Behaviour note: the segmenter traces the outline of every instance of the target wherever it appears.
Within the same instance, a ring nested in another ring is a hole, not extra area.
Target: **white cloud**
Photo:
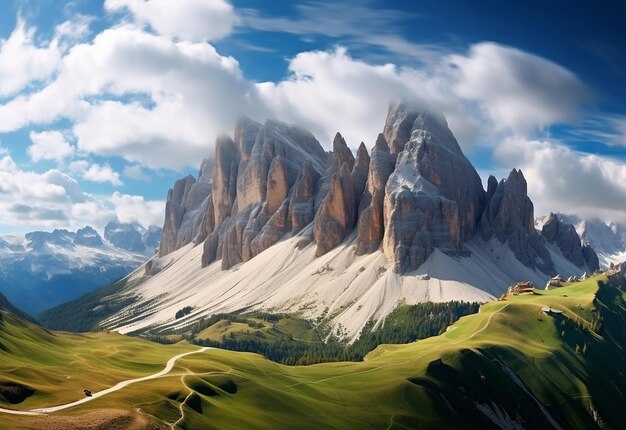
[[[120,186],[124,184],[120,179],[119,174],[113,170],[110,166],[106,164],[104,165],[92,164],[89,168],[82,173],[82,179],[89,181],[103,183],[109,183],[114,186]]]
[[[18,18],[17,25],[8,39],[0,39],[0,97],[12,95],[27,87],[33,81],[47,80],[57,69],[61,62],[61,54],[56,38],[42,46],[36,46],[34,38],[35,28],[27,28],[25,22]]]
[[[90,225],[101,231],[108,222],[115,219],[130,220],[137,222],[146,227],[151,224],[161,225],[163,221],[164,202],[159,200],[146,200],[141,196],[136,196],[115,192],[109,195],[95,196],[84,191],[77,180],[71,176],[53,168],[43,173],[21,170],[8,155],[0,159],[0,192],[3,197],[0,202],[1,223],[6,226],[19,227],[24,230],[64,228],[75,229]]]
[[[0,131],[12,131],[32,123],[43,124],[67,117],[74,123],[73,129],[79,150],[105,156],[116,155],[154,167],[181,168],[208,154],[214,139],[220,132],[232,130],[236,118],[243,112],[253,115],[260,110],[254,86],[243,79],[238,63],[231,57],[220,56],[209,43],[174,42],[165,37],[153,35],[128,26],[106,30],[96,36],[93,42],[75,45],[63,59],[63,70],[51,84],[34,94],[19,96],[0,106]],[[106,92],[108,100],[99,99]],[[124,100],[109,100],[117,97]]]
[[[151,34],[131,24],[124,24],[100,32],[91,42],[74,45],[63,58],[61,72],[48,86],[30,95],[21,95],[0,106],[0,131],[12,131],[32,123],[43,124],[67,117],[71,121],[77,149],[83,153],[104,156],[120,156],[129,161],[154,168],[180,168],[197,164],[197,160],[210,154],[215,137],[222,132],[231,133],[237,116],[245,114],[259,120],[272,117],[296,123],[311,130],[327,148],[335,131],[341,131],[354,148],[362,141],[371,145],[382,127],[388,103],[405,98],[421,101],[424,105],[444,112],[455,135],[466,149],[479,139],[495,144],[509,130],[541,128],[549,123],[573,118],[588,92],[574,75],[554,63],[515,49],[487,43],[472,46],[465,55],[439,53],[437,58],[424,67],[399,67],[393,64],[374,64],[352,58],[346,48],[300,53],[289,61],[290,76],[281,81],[256,84],[246,80],[235,58],[221,55],[207,42],[174,41],[168,36]],[[142,8],[153,2],[118,0],[109,3],[109,11],[124,7]],[[560,94],[549,91],[552,85]],[[485,65],[493,65],[494,73]]]
[[[467,106],[451,92],[450,71],[444,61],[424,69],[400,68],[393,64],[374,65],[352,58],[345,47],[338,47],[331,51],[315,51],[300,53],[289,62],[291,76],[278,83],[268,82],[257,85],[261,98],[273,116],[307,127],[315,134],[324,146],[329,147],[333,135],[340,130],[350,146],[357,147],[362,140],[371,146],[382,129],[389,102],[407,99],[420,102],[425,106],[445,112],[450,125],[462,144],[469,146],[478,134],[480,119],[478,115],[467,110]]]
[[[58,131],[51,131],[37,132],[31,131],[29,134],[32,144],[28,148],[28,153],[32,161],[37,162],[43,160],[53,160],[60,161],[73,154],[73,148],[67,141],[62,133]]]
[[[120,180],[119,173],[115,172],[108,164],[103,165],[93,164],[86,160],[75,160],[70,163],[69,166],[70,171],[81,176],[82,179],[93,182],[102,183],[109,183],[114,186],[120,186],[124,183]]]
[[[230,34],[237,21],[234,9],[229,2],[221,0],[106,0],[104,6],[109,11],[129,10],[136,21],[144,25],[148,25],[157,32],[164,35],[192,41],[200,41],[220,39]]]
[[[472,46],[467,55],[450,55],[450,62],[458,71],[458,75],[452,83],[459,97],[477,102],[481,108],[487,112],[497,127],[510,129],[516,132],[529,132],[556,123],[576,120],[580,105],[590,99],[590,92],[575,74],[564,68],[543,58],[512,48],[492,43],[484,42]]]
[[[506,165],[521,168],[528,182],[529,195],[535,204],[535,211],[537,215],[558,211],[577,214],[588,217],[597,217],[618,221],[626,221],[626,209],[624,205],[626,198],[626,165],[611,159],[595,155],[579,153],[560,143],[543,140],[532,140],[521,137],[509,137],[494,153],[497,160]]]
[[[90,163],[86,160],[76,160],[69,163],[69,170],[73,173],[77,173],[79,174],[85,172],[89,167]]]
[[[155,225],[162,225],[164,216],[165,206],[164,201],[146,201],[142,196],[123,194],[118,192],[114,192],[110,200],[114,207],[116,217],[120,222],[127,223],[138,223],[144,226]]]
[[[148,181],[152,178],[144,172],[140,165],[136,164],[131,166],[126,166],[123,171],[123,176],[140,181]]]
[[[10,172],[15,171],[17,167],[14,161],[10,155],[4,155],[0,160],[0,171],[6,172]]]

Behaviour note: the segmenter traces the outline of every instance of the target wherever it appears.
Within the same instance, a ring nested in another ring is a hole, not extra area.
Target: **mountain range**
[[[563,218],[551,216],[538,231],[535,227],[534,209],[523,173],[514,168],[505,179],[488,178],[486,191],[476,170],[466,158],[442,114],[404,104],[390,105],[385,123],[370,151],[362,142],[354,155],[340,133],[335,136],[331,152],[326,152],[310,132],[273,119],[262,124],[245,117],[238,121],[232,137],[224,135],[216,140],[214,156],[203,161],[198,174],[178,180],[168,193],[159,253],[106,294],[89,303],[95,309],[106,303],[110,312],[99,320],[99,327],[124,333],[182,327],[214,313],[256,310],[295,313],[309,320],[328,321],[334,332],[353,340],[371,320],[377,325],[400,304],[457,300],[485,302],[502,294],[510,284],[524,280],[542,287],[551,276],[578,276],[596,271],[600,265],[596,253]],[[75,312],[76,303],[66,306],[66,312]]]
[[[42,311],[80,296],[126,275],[153,255],[159,243],[161,228],[153,226],[145,229],[137,225],[111,222],[104,228],[104,238],[92,227],[87,226],[74,232],[60,229],[49,232],[37,231],[28,233],[22,236],[0,236],[0,292],[4,293],[15,305],[31,315],[36,315]]]

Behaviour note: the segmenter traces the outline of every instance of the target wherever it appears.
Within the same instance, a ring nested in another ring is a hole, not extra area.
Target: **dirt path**
[[[123,381],[110,388],[94,393],[89,397],[85,397],[77,401],[47,408],[39,408],[23,411],[0,408],[0,413],[4,413],[18,415],[27,415],[31,416],[48,414],[70,408],[78,405],[83,404],[103,396],[120,390],[132,384],[145,381],[161,378],[170,372],[179,359],[188,355],[199,353],[214,348],[204,347],[194,351],[180,354],[169,359],[164,369],[154,374],[134,379]]]
[[[488,318],[486,324],[480,329],[475,332],[471,335],[469,337],[452,342],[453,345],[470,340],[471,339],[488,328],[492,318],[497,314],[503,310],[511,304],[509,303],[506,304],[499,309],[491,314]]]

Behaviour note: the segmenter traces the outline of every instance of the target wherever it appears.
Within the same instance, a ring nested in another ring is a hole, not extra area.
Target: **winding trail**
[[[471,335],[469,337],[452,342],[453,345],[461,343],[469,340],[473,338],[480,333],[487,329],[490,323],[492,318],[503,310],[511,304],[507,303],[496,311],[493,312],[487,319],[487,321],[483,327],[475,332]]]
[[[92,397],[85,397],[76,401],[52,407],[44,408],[39,408],[28,410],[16,410],[0,408],[0,413],[4,413],[16,415],[26,415],[30,416],[43,415],[59,411],[83,404],[103,396],[120,390],[132,384],[145,381],[161,378],[170,372],[179,359],[188,355],[199,353],[214,348],[208,347],[203,347],[198,350],[184,353],[175,356],[169,359],[164,369],[154,374],[130,380],[122,381],[112,387],[92,394]]]

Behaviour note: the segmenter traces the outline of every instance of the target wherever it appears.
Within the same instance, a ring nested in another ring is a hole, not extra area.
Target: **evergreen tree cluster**
[[[479,304],[454,301],[445,303],[422,303],[415,305],[404,305],[399,307],[387,317],[381,327],[375,329],[373,320],[367,323],[358,340],[351,344],[331,336],[324,342],[304,342],[295,340],[290,336],[283,336],[277,339],[267,340],[250,338],[238,339],[232,332],[230,337],[224,337],[221,342],[207,339],[196,339],[195,334],[222,320],[246,323],[251,322],[245,316],[229,314],[214,315],[194,325],[188,340],[198,345],[214,347],[231,350],[259,353],[272,360],[287,365],[307,365],[335,361],[361,361],[371,351],[381,344],[398,344],[411,342],[440,334],[450,325],[461,317],[478,311]],[[272,320],[279,320],[282,316],[272,316]]]

